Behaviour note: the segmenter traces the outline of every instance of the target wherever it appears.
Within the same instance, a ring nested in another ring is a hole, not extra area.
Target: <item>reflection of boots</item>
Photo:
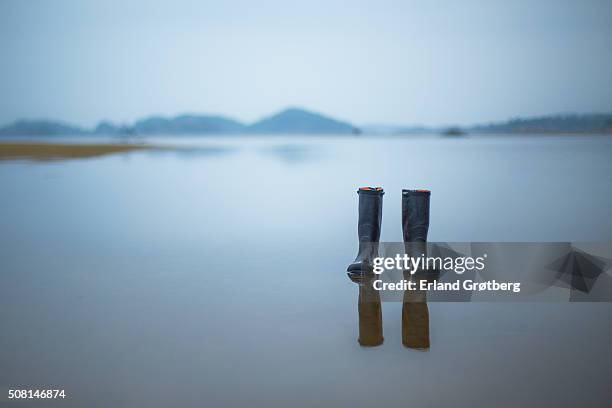
[[[377,346],[383,343],[384,339],[383,335],[382,320],[382,310],[379,292],[373,288],[371,279],[366,280],[355,278],[349,275],[353,281],[359,285],[358,309],[359,321],[359,336],[358,341],[361,346]]]
[[[368,187],[358,189],[359,201],[359,212],[358,228],[359,248],[357,256],[347,269],[350,274],[365,274],[372,271],[372,259],[378,256],[378,244],[380,236],[382,216],[382,198],[384,193],[383,189],[379,187],[374,188]]]
[[[429,317],[428,306],[426,302],[426,291],[415,291],[405,290],[402,311],[402,344],[406,347],[416,349],[427,349],[430,347],[429,332]]]

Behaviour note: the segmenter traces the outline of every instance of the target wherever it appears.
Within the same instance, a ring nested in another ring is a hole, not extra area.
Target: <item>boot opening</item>
[[[426,189],[403,189],[402,192],[404,194],[430,194],[431,192],[430,190]]]

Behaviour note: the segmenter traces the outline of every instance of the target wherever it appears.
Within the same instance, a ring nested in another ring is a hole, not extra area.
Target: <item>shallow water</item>
[[[70,397],[57,406],[306,406],[335,403],[354,406],[381,404],[524,406],[602,406],[612,398],[608,380],[612,377],[611,304],[551,304],[429,303],[431,349],[425,352],[402,348],[400,303],[383,303],[384,344],[371,349],[358,346],[357,286],[346,277],[345,269],[356,253],[357,186],[378,185],[385,187],[382,241],[401,240],[400,192],[403,187],[432,189],[430,241],[612,241],[612,138],[605,136],[483,136],[454,139],[430,136],[402,138],[309,137],[155,138],[152,143],[190,147],[176,151],[142,151],[95,158],[52,162],[0,161],[0,368],[0,388],[62,387]]]

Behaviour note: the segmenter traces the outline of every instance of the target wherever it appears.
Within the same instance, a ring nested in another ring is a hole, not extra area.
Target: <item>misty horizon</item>
[[[185,111],[173,115],[165,114],[150,114],[136,118],[132,121],[119,122],[103,118],[93,122],[93,125],[86,125],[73,120],[66,120],[49,117],[21,117],[9,122],[0,123],[0,128],[12,124],[20,122],[53,122],[61,124],[74,126],[85,129],[97,127],[95,126],[107,123],[119,126],[133,126],[139,121],[154,118],[173,119],[184,117],[221,118],[235,121],[245,126],[250,126],[262,120],[290,110],[299,110],[320,115],[356,126],[360,128],[367,127],[387,126],[409,128],[441,128],[456,127],[468,128],[517,120],[568,117],[573,117],[603,115],[612,115],[612,112],[586,112],[582,113],[574,112],[560,112],[540,115],[507,117],[500,120],[485,120],[478,122],[462,124],[446,122],[435,124],[388,122],[376,121],[365,123],[359,123],[349,118],[341,118],[320,110],[314,109],[306,106],[286,106],[275,111],[267,113],[258,118],[248,121],[241,120],[235,116],[227,113]]]

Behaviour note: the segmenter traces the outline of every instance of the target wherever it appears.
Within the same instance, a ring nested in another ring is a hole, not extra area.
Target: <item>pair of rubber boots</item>
[[[350,275],[364,276],[372,273],[372,262],[378,255],[378,245],[380,237],[382,217],[383,189],[379,187],[363,187],[358,190],[359,202],[359,215],[358,226],[359,248],[358,253],[354,261],[348,266],[347,271]],[[416,253],[425,252],[429,225],[430,190],[411,190],[403,189],[402,194],[402,222],[403,240],[406,246],[407,253]]]

